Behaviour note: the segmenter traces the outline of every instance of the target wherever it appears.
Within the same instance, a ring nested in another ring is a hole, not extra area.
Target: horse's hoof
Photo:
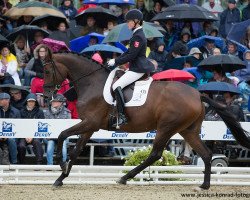
[[[63,186],[63,182],[59,181],[55,181],[54,185],[53,183],[53,188],[58,188],[62,186]]]
[[[194,187],[193,190],[194,192],[198,192],[202,191],[202,188],[198,187]]]
[[[210,184],[202,184],[200,187],[200,189],[207,190],[210,188]]]
[[[116,183],[124,185],[126,185],[127,180],[126,182],[126,180],[121,178],[121,180],[120,178],[117,182],[116,180]]]

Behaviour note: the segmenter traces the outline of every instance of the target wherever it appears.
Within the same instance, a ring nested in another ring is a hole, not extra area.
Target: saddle
[[[135,84],[135,82],[134,82],[130,84],[123,89],[123,96],[124,94],[125,103],[129,102],[132,98]],[[110,91],[113,98],[114,98],[114,93],[112,89],[113,84],[120,78],[125,74],[125,71],[121,70],[117,70],[116,72],[110,88]],[[146,74],[144,75],[139,79],[136,81],[140,81],[149,79],[150,75],[151,74]]]

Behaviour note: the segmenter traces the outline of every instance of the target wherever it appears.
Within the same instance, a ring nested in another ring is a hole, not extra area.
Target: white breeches
[[[114,90],[118,87],[122,87],[120,88],[122,89],[130,84],[134,82],[140,78],[145,74],[143,73],[139,73],[131,71],[127,71],[125,74],[114,83],[112,88],[114,92]]]

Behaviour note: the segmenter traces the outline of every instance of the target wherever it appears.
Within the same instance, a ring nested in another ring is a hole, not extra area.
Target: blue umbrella
[[[83,3],[84,4],[98,4],[99,0],[84,0]]]
[[[227,39],[236,41],[237,42],[241,43],[243,39],[246,32],[247,27],[250,26],[250,19],[247,20],[242,22],[241,22],[233,24],[233,25],[230,30],[227,36]]]
[[[202,36],[198,38],[191,40],[187,43],[188,48],[190,49],[194,47],[198,47],[199,48],[203,46],[204,46],[205,42],[206,39],[213,40],[215,42],[215,46],[220,47],[218,48],[224,49],[225,43],[224,45],[224,40],[222,38],[218,37],[211,36],[205,35],[203,36]]]
[[[70,41],[70,47],[71,51],[80,53],[82,51],[87,47],[89,46],[89,42],[92,37],[96,37],[98,39],[97,43],[99,44],[102,43],[102,42],[105,37],[104,35],[96,33],[91,33],[87,35],[79,37]],[[124,51],[128,50],[127,49],[124,45],[118,42],[117,42],[113,45],[123,50]]]
[[[238,88],[231,84],[224,82],[210,82],[208,83],[200,86],[197,88],[200,92],[217,93],[215,94],[228,92],[236,94],[241,94],[241,93]]]
[[[133,0],[84,0],[84,4],[108,4],[117,5],[124,4],[135,5],[135,1]]]
[[[183,70],[188,72],[194,75],[197,79],[201,79],[203,76],[200,70],[196,67],[193,67],[189,68],[184,68]]]
[[[117,53],[122,54],[123,52],[122,50],[116,47],[106,44],[96,44],[98,45],[93,45],[86,48],[82,51],[80,52],[83,53],[87,53],[87,54],[91,53],[91,54],[97,51],[103,52],[106,53],[107,57],[112,58],[112,53]]]
[[[171,60],[166,62],[165,65],[164,70],[171,69],[183,69],[184,63],[188,62],[192,63],[192,66],[196,67],[199,63],[201,60],[196,59],[194,56],[183,56],[179,57],[172,59]]]

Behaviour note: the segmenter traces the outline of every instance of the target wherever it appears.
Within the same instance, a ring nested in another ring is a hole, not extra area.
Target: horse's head
[[[44,96],[50,98],[51,98],[53,94],[57,92],[61,87],[62,82],[66,79],[68,75],[67,70],[64,65],[56,61],[54,54],[51,58],[47,58],[45,63],[44,64],[44,87],[43,85],[44,91]]]

